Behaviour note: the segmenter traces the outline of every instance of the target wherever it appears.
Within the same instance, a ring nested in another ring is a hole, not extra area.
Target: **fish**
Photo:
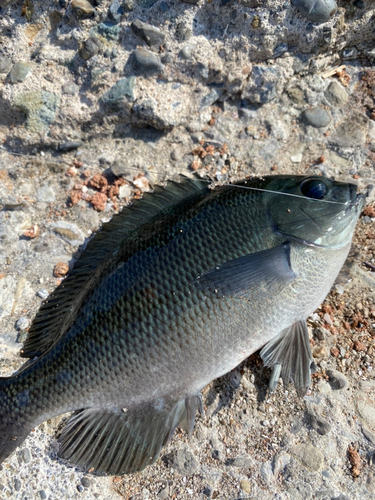
[[[274,390],[281,375],[285,383],[293,382],[301,397],[308,390],[313,369],[306,319],[324,301],[348,254],[354,229],[364,203],[365,196],[358,193],[355,185],[318,177],[276,175],[252,178],[212,188],[206,180],[185,178],[155,188],[104,224],[85,248],[68,276],[42,304],[32,323],[21,353],[28,361],[11,376],[0,378],[0,463],[4,461],[40,422],[73,411],[58,440],[60,458],[98,475],[134,473],[153,463],[179,426],[191,435],[197,410],[202,411],[201,391],[210,382],[230,371],[258,349],[265,365],[271,368],[269,390]]]

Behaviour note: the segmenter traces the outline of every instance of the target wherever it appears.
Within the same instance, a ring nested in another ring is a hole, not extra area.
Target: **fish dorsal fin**
[[[292,380],[300,397],[305,395],[310,385],[313,362],[310,346],[308,332],[305,320],[300,320],[289,327],[281,331],[279,335],[265,345],[261,351],[260,354],[265,366],[273,368],[269,384],[269,388],[271,392],[275,389],[280,373],[285,386]]]
[[[262,286],[266,288],[274,284],[278,289],[282,289],[297,277],[291,267],[290,260],[290,243],[284,243],[273,248],[242,256],[227,262],[203,273],[194,280],[193,284],[203,290],[207,289],[213,292],[224,296],[241,294],[249,290],[258,290]]]
[[[201,405],[200,396],[194,395],[182,400],[167,403],[162,399],[138,406],[134,409],[121,409],[101,411],[96,409],[86,409],[72,416],[59,439],[60,445],[59,456],[97,474],[111,474],[120,475],[139,471],[151,464],[158,458],[161,449],[171,438],[177,426],[181,423],[190,430],[193,426],[197,406]]]
[[[42,354],[61,338],[74,321],[76,314],[90,290],[109,267],[115,263],[118,250],[123,243],[131,234],[145,224],[151,221],[162,212],[167,211],[183,201],[209,190],[207,181],[180,176],[181,182],[169,181],[165,187],[156,186],[153,193],[146,193],[141,200],[135,200],[131,206],[126,207],[99,230],[83,252],[66,279],[52,293],[40,308],[33,322],[21,353],[22,357],[31,358]]]

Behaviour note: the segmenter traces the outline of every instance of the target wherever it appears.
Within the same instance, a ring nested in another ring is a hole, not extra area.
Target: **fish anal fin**
[[[70,418],[59,439],[60,446],[59,455],[70,462],[98,474],[112,474],[119,475],[136,472],[155,462],[159,455],[162,447],[170,440],[176,428],[179,424],[190,433],[194,424],[195,411],[200,402],[200,396],[194,395],[181,400],[167,403],[162,399],[127,410],[126,408],[110,410],[87,409],[77,412]]]
[[[267,288],[272,285],[276,285],[277,289],[281,289],[294,280],[297,277],[291,267],[290,258],[290,243],[284,243],[273,248],[242,256],[225,263],[203,273],[193,281],[194,285],[204,290],[207,289],[221,295],[235,295],[253,289],[258,289],[262,285]]]
[[[269,383],[269,389],[271,392],[275,389],[280,374],[286,386],[292,380],[300,397],[305,395],[310,385],[313,366],[313,360],[310,347],[308,331],[305,320],[300,320],[289,327],[281,331],[279,335],[266,344],[261,351],[260,354],[265,366],[273,368]]]

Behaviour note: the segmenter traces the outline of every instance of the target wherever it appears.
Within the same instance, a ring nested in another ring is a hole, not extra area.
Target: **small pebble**
[[[98,54],[102,46],[102,44],[99,39],[93,36],[88,38],[85,42],[83,42],[80,52],[81,57],[85,60],[88,60],[97,54]]]
[[[341,53],[341,59],[346,60],[352,60],[357,58],[358,54],[358,49],[355,47],[347,47],[349,48],[345,48]]]
[[[54,277],[60,278],[61,277],[65,277],[66,275],[69,271],[69,266],[68,264],[63,262],[60,262],[55,265],[53,272]]]
[[[29,319],[25,317],[21,317],[16,321],[15,326],[15,328],[19,331],[23,331],[27,329],[29,325]]]
[[[111,41],[118,41],[120,34],[121,31],[121,27],[112,23],[99,23],[96,27],[97,32],[108,40]]]
[[[37,292],[37,296],[43,300],[47,299],[48,295],[49,297],[49,293],[46,289],[42,289]]]
[[[156,73],[160,73],[164,68],[163,64],[158,56],[146,50],[142,49],[136,49],[131,55],[133,68],[140,73],[149,74]]]
[[[203,492],[203,495],[209,498],[211,498],[213,493],[213,488],[210,486],[208,486],[204,488],[202,494]]]
[[[78,149],[82,144],[82,142],[80,141],[68,141],[63,143],[58,146],[57,150],[62,153],[69,152]]]
[[[216,449],[212,451],[211,455],[215,460],[222,461],[224,457],[224,455],[222,451],[218,449]]]
[[[292,5],[306,18],[311,21],[318,23],[323,23],[328,21],[333,15],[337,9],[337,4],[335,0],[292,0]]]
[[[54,121],[56,112],[60,104],[60,97],[53,93],[41,90],[38,91],[24,92],[16,96],[14,100],[14,104],[27,114],[26,127],[30,132],[36,133],[45,132],[49,125]]]
[[[85,19],[93,16],[95,11],[94,7],[86,0],[72,0],[71,5],[73,12],[78,19]]]
[[[10,72],[10,80],[12,84],[20,83],[27,79],[32,73],[30,66],[26,63],[22,62],[17,62],[12,68]]]
[[[349,97],[347,92],[342,85],[335,81],[330,83],[330,84],[324,94],[327,100],[334,106],[341,106],[347,103]]]
[[[331,386],[334,390],[341,390],[346,388],[350,385],[349,384],[348,380],[345,375],[337,370],[331,369],[327,369],[326,372],[329,378],[329,382]]]
[[[108,16],[113,22],[118,23],[121,21],[121,17],[123,13],[124,10],[119,0],[113,0],[110,5],[108,11]]]
[[[14,483],[14,487],[15,491],[20,491],[20,490],[22,486],[22,485],[21,481],[17,478],[15,478]]]
[[[103,104],[111,108],[116,109],[127,99],[134,100],[134,90],[136,79],[134,76],[129,76],[131,77],[119,79],[116,84],[111,87],[100,99]]]
[[[183,59],[187,60],[191,58],[192,57],[195,50],[195,46],[193,45],[185,45],[181,50],[179,54],[179,56]]]
[[[90,487],[91,482],[90,481],[87,477],[83,477],[81,480],[81,484],[86,488]]]
[[[153,46],[157,47],[164,44],[165,38],[165,34],[163,33],[157,28],[149,24],[143,22],[137,19],[131,25],[132,30],[136,35],[144,40],[151,48]]]
[[[189,39],[192,35],[192,30],[183,22],[181,22],[177,24],[175,31],[175,36],[178,42],[183,42]]]
[[[62,87],[62,92],[67,95],[74,95],[78,93],[79,91],[79,86],[74,83],[70,82],[66,82]]]
[[[51,186],[46,185],[39,187],[37,190],[37,199],[39,202],[43,202],[50,203],[55,201],[56,197],[55,193]]]
[[[0,74],[5,74],[9,72],[12,63],[11,60],[6,57],[2,56],[0,56]]]
[[[20,456],[23,462],[25,463],[29,463],[31,460],[31,453],[29,449],[30,448],[23,448],[20,453]]]
[[[316,128],[322,128],[327,126],[332,120],[331,116],[327,110],[320,106],[317,106],[306,110],[302,113],[302,117],[305,122],[310,125]]]
[[[304,467],[313,471],[318,471],[324,462],[324,458],[322,453],[320,449],[316,447],[309,443],[301,443],[294,446],[291,450],[291,454],[298,458]]]
[[[292,162],[293,163],[301,163],[303,158],[302,152],[298,154],[294,155],[290,157],[290,159]]]
[[[259,65],[254,65],[248,82],[244,87],[242,91],[242,98],[248,100],[253,103],[264,104],[275,98],[279,91],[280,84],[283,80],[283,75],[281,70],[278,66],[270,67]]]
[[[315,430],[321,435],[325,435],[329,433],[331,429],[331,424],[318,414],[312,409],[311,408],[307,408],[306,413],[306,420],[309,426],[313,428]]]
[[[197,460],[192,453],[187,447],[183,447],[171,453],[167,458],[167,462],[169,466],[174,468],[178,470],[181,474],[188,475],[192,475],[196,470],[198,466]]]
[[[83,243],[85,239],[85,237],[83,233],[76,224],[64,221],[61,220],[52,224],[51,227],[52,231],[57,234],[62,238],[69,243],[74,246],[79,245]]]
[[[250,458],[244,457],[239,456],[227,462],[227,465],[231,465],[235,467],[242,468],[247,468],[251,466],[252,465],[252,461]]]
[[[240,483],[241,489],[246,493],[250,493],[251,491],[251,486],[250,482],[246,480],[242,480]]]
[[[47,495],[45,491],[43,490],[39,490],[38,493],[39,497],[41,500],[45,500],[47,499]]]

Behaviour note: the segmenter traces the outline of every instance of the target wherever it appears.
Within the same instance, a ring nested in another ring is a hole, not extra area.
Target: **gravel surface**
[[[146,0],[28,0],[15,2],[0,0],[0,286],[0,374],[7,375],[23,363],[18,354],[31,322],[42,301],[64,279],[85,240],[123,206],[159,182],[194,172],[222,183],[253,174],[322,174],[342,180],[353,180],[370,195],[356,231],[350,258],[328,297],[308,321],[313,354],[317,367],[309,394],[300,400],[292,386],[279,386],[273,395],[267,394],[268,371],[263,368],[258,353],[204,390],[205,416],[199,416],[191,439],[179,430],[153,466],[138,474],[121,477],[97,477],[65,464],[56,456],[56,434],[62,417],[49,420],[37,428],[7,461],[0,465],[0,498],[25,499],[236,499],[370,499],[375,497],[375,212],[373,196],[375,148],[374,4],[371,0],[349,1],[214,0],[210,1]],[[313,18],[307,12],[315,4]]]

